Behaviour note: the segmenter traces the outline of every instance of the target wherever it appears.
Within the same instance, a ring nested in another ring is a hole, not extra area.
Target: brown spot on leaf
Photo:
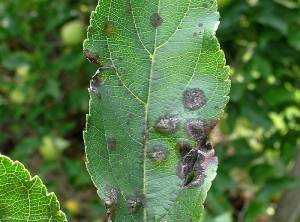
[[[206,103],[206,99],[203,91],[199,89],[195,88],[193,89],[189,89],[185,91],[184,90],[183,97],[183,103],[185,107],[186,108],[190,110],[196,110],[202,107]]]
[[[104,31],[107,37],[109,37],[113,35],[115,33],[116,29],[114,24],[113,21],[107,21],[104,26]]]
[[[162,24],[163,23],[163,19],[160,17],[158,13],[153,13],[150,17],[150,24],[155,28],[156,28]]]
[[[87,50],[83,50],[83,53],[85,57],[89,60],[89,62],[98,64],[99,65],[98,59],[99,57],[97,53],[94,53]]]

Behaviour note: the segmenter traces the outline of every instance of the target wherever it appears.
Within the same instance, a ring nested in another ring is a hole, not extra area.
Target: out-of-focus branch
[[[299,185],[295,187],[287,190],[283,193],[277,205],[276,209],[275,214],[272,219],[272,222],[295,222],[299,221],[300,217],[300,185]],[[300,149],[299,149],[296,157],[294,166],[291,172],[291,176],[300,179]]]

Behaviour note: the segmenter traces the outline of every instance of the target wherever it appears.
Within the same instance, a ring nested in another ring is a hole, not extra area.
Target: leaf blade
[[[20,162],[16,161],[14,162],[7,157],[0,154],[0,214],[2,220],[17,221],[67,221],[64,213],[59,210],[59,203],[54,193],[48,193],[42,182],[38,176],[31,178],[29,173]]]
[[[92,16],[88,37],[84,44],[85,55],[98,55],[96,63],[106,66],[111,66],[111,69],[100,69],[99,74],[93,77],[90,89],[91,96],[90,111],[84,136],[87,155],[87,166],[101,197],[107,205],[109,215],[117,221],[125,219],[131,221],[175,221],[184,213],[188,216],[180,221],[199,220],[203,208],[198,205],[203,203],[212,180],[216,176],[217,160],[210,145],[205,145],[208,132],[217,124],[227,102],[230,83],[228,79],[228,67],[225,67],[225,58],[214,35],[218,22],[218,15],[215,1],[166,1],[153,4],[146,1],[101,1]],[[190,149],[183,156],[179,150],[187,148],[179,146],[185,142]],[[102,178],[96,173],[105,168]],[[96,34],[94,25],[101,28]],[[101,135],[100,139],[95,139],[94,134]],[[105,187],[109,187],[114,192],[108,192]],[[172,20],[171,15],[176,14]]]

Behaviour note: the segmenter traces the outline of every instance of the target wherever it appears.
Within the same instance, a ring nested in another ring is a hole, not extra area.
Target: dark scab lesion
[[[156,28],[160,26],[161,24],[162,26],[163,20],[159,15],[158,13],[153,13],[150,17],[150,23],[152,26],[152,27]]]
[[[192,150],[192,146],[187,142],[185,141],[181,141],[183,142],[179,142],[176,146],[176,149],[178,152],[180,156],[180,158],[183,158],[188,153]]]
[[[199,26],[201,29],[203,27],[203,23],[199,23],[198,27]]]
[[[114,151],[112,150],[116,150],[117,146],[117,142],[115,138],[114,137],[110,137],[106,139],[107,144],[108,148],[108,149]]]
[[[112,221],[113,213],[119,206],[119,199],[117,189],[108,184],[106,184],[104,190],[104,197],[103,202],[104,200],[104,204],[107,210],[107,214],[109,218],[109,221]]]
[[[199,109],[206,104],[206,99],[204,93],[201,89],[195,88],[191,89],[189,89],[184,91],[183,95],[183,99],[182,100],[185,108],[189,109],[190,110],[195,110]]]
[[[168,148],[162,145],[154,145],[153,147],[149,148],[147,155],[150,158],[154,161],[159,163],[163,161],[168,157],[169,153],[169,152]]]
[[[158,119],[154,126],[155,130],[160,133],[173,133],[177,130],[180,123],[180,118],[178,116],[174,115],[169,115],[162,117]]]
[[[185,130],[189,137],[195,141],[197,146],[193,147],[186,141],[181,142],[176,145],[179,155],[179,162],[177,168],[177,172],[179,177],[182,181],[182,189],[187,189],[193,186],[200,186],[203,184],[206,177],[205,171],[208,164],[217,164],[217,159],[214,155],[214,150],[210,143],[206,143],[208,133],[219,123],[219,119],[206,120],[196,119],[188,119],[184,125]]]
[[[220,119],[205,120],[197,119],[188,119],[185,123],[184,128],[185,126],[185,130],[188,136],[195,141],[201,146],[202,146],[205,144],[206,144],[207,137],[210,131],[219,123]]]
[[[204,121],[200,119],[188,119],[185,124],[185,130],[189,137],[195,141],[197,141],[200,145],[204,145],[206,143],[207,135],[207,134]]]
[[[146,199],[145,195],[141,192],[140,191],[136,191],[135,190],[134,195],[126,195],[125,200],[126,198],[126,206],[128,211],[132,214],[133,214],[137,213],[139,209],[147,207],[146,206]]]
[[[197,149],[192,149],[185,155],[180,157],[180,162],[177,169],[178,169],[178,173],[179,177],[183,182],[184,187],[185,186],[187,185],[191,175],[192,175],[193,171],[193,168],[197,159]]]

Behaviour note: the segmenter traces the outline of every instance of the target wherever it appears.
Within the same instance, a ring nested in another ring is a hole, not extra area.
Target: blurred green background
[[[280,198],[282,193],[292,192],[292,198],[300,194],[299,180],[300,176],[296,169],[300,169],[300,105],[300,2],[296,0],[218,0],[221,20],[217,35],[231,69],[232,88],[230,94],[231,98],[219,126],[213,131],[210,140],[214,145],[220,162],[217,176],[208,195],[205,205],[206,210],[202,221],[229,221],[271,221],[271,217],[278,218],[276,207],[279,201],[279,210],[292,208]],[[12,0],[0,2],[0,152],[22,162],[33,175],[38,174],[42,179],[50,191],[54,191],[70,221],[105,221],[105,209],[98,198],[84,164],[85,158],[82,132],[85,127],[85,116],[88,112],[88,102],[89,98],[87,90],[91,76],[95,73],[97,66],[88,62],[84,57],[82,51],[82,43],[85,37],[90,14],[97,4],[96,0],[61,1],[57,0]],[[293,217],[299,220],[299,209],[293,204]]]

